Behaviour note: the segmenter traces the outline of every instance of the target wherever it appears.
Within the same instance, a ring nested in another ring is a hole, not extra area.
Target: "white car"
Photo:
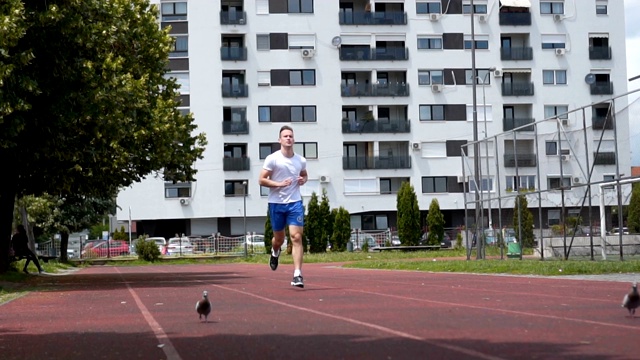
[[[174,238],[170,238],[167,243],[166,250],[166,255],[193,255],[193,247],[188,237],[176,237]]]
[[[362,250],[363,245],[366,243],[369,249],[371,249],[378,246],[378,245],[375,240],[370,234],[364,233],[360,232],[362,233],[357,234],[355,233],[351,233],[350,241],[353,243],[353,249],[356,250]]]
[[[159,249],[161,254],[164,254],[167,243],[166,239],[163,237],[150,237],[146,239],[146,241],[150,241],[156,243]]]

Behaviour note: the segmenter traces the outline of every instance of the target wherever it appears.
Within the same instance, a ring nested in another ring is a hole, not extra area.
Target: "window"
[[[547,119],[557,117],[561,119],[568,119],[568,105],[545,105],[544,110],[545,119]]]
[[[313,0],[288,0],[288,13],[313,13]]]
[[[225,196],[228,197],[239,196],[243,196],[248,193],[248,186],[243,185],[243,182],[247,182],[246,178],[245,180],[225,180]]]
[[[571,177],[562,177],[562,178],[558,176],[550,176],[548,177],[547,178],[547,186],[549,190],[560,190],[563,186],[565,190],[570,190],[571,188]]]
[[[542,49],[547,49],[566,48],[566,34],[556,34],[548,35],[542,34],[541,39]]]
[[[173,35],[174,41],[173,47],[169,54],[169,58],[188,57],[188,35],[178,35],[174,36]]]
[[[258,34],[256,35],[257,39],[257,50],[269,50],[270,48],[270,38],[269,34]]]
[[[288,45],[289,49],[315,49],[315,45],[316,41],[315,34],[288,34]]]
[[[492,105],[487,105],[480,104],[476,105],[477,117],[477,121],[493,121],[492,114]],[[473,105],[466,105],[467,112],[466,121],[473,121]]]
[[[610,182],[615,180],[615,175],[603,175],[603,181],[608,182]],[[614,189],[614,185],[610,185],[612,186],[604,186],[603,189],[609,190]]]
[[[169,72],[171,73],[166,73],[164,76],[168,78],[174,78],[176,82],[179,86],[179,91],[181,94],[185,94],[190,92],[190,86],[189,73],[187,72]]]
[[[316,106],[291,106],[290,110],[291,114],[290,121],[293,122],[316,122]]]
[[[558,153],[558,143],[555,141],[546,141],[545,146],[545,154],[548,155],[557,155]]]
[[[480,182],[482,192],[489,192],[493,191],[493,179],[491,178],[483,177]],[[475,192],[476,190],[476,183],[473,179],[469,181],[469,191],[471,192]]]
[[[607,0],[596,0],[596,14],[601,15],[607,15],[608,13],[608,5]]]
[[[444,105],[420,105],[419,107],[420,121],[445,121]]]
[[[557,85],[560,84],[567,84],[566,70],[543,70],[543,84]]]
[[[419,85],[444,84],[443,77],[443,70],[419,70],[418,73]]]
[[[178,182],[174,183],[174,182],[165,180],[164,186],[165,192],[165,198],[180,198],[191,197],[191,182]]]
[[[422,193],[446,193],[448,188],[447,187],[447,177],[422,177]]]
[[[318,152],[317,143],[313,142],[295,142],[293,148],[295,153],[299,154],[303,156],[308,159],[318,159]]]
[[[430,14],[434,13],[439,14],[441,13],[441,3],[440,1],[434,2],[436,1],[432,2],[416,2],[416,13],[419,14]]]
[[[187,20],[187,2],[174,2],[170,3],[161,3],[161,11],[162,15],[161,18],[163,22],[168,21],[176,21]]]
[[[258,118],[259,122],[316,122],[316,106],[258,106]]]
[[[540,4],[540,13],[543,14],[564,14],[564,2],[562,1],[541,1]]]
[[[548,210],[548,224],[549,226],[554,225],[558,225],[560,224],[561,210],[550,210],[552,209]]]
[[[535,176],[530,176],[506,176],[506,181],[505,185],[507,191],[517,191],[521,189],[526,190],[536,190]]]
[[[477,14],[487,14],[487,4],[478,4],[474,1],[474,13]],[[470,14],[471,12],[471,5],[468,0],[462,5],[463,7],[463,14]],[[480,1],[476,0],[476,1],[481,2],[483,1]]]
[[[308,85],[315,85],[315,70],[290,70],[289,73],[289,85],[295,86]]]
[[[489,47],[489,39],[488,35],[476,35],[478,34],[474,35],[476,49],[488,49]],[[464,48],[466,49],[470,49],[472,48],[472,44],[471,35],[465,35],[464,42]]]
[[[488,69],[476,69],[476,84],[480,85],[484,84],[485,85],[490,85],[491,83],[491,78],[490,73]],[[472,69],[465,69],[465,80],[466,84],[473,84],[473,79],[474,81],[472,74],[473,74]]]
[[[270,192],[270,187],[260,186],[260,196],[263,197],[269,196]]]
[[[424,36],[426,37],[419,36],[417,40],[417,45],[418,49],[442,49],[442,37],[440,36],[428,36],[430,37]]]

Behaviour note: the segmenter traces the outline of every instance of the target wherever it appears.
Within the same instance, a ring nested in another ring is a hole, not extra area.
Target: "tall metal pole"
[[[482,189],[479,176],[480,170],[479,148],[478,137],[477,101],[476,97],[477,93],[476,68],[476,63],[475,52],[476,48],[475,41],[475,16],[474,1],[470,0],[470,5],[471,9],[470,13],[471,29],[471,50],[472,74],[473,78],[472,85],[472,95],[473,99],[472,103],[473,113],[473,130],[474,152],[474,177],[476,186],[475,197],[475,205],[474,209],[475,221],[475,226],[477,253],[476,259],[480,259],[483,258],[481,250],[483,241],[482,236],[483,234],[479,232],[479,218],[481,210],[480,195],[479,191]]]
[[[491,190],[489,186],[489,173],[490,175],[489,166],[489,151],[487,137],[488,139],[487,122],[486,100],[485,93],[485,89],[486,85],[487,77],[491,72],[495,70],[495,67],[489,68],[482,81],[483,108],[484,124],[484,133],[486,157],[486,164],[487,172],[486,174],[488,182],[488,190],[487,188],[488,196],[488,222],[489,228],[492,228],[492,218],[491,195]]]
[[[246,212],[246,207],[247,187],[247,181],[243,181],[243,231],[243,235],[245,251],[245,257],[249,256],[248,255],[247,243],[247,239]]]

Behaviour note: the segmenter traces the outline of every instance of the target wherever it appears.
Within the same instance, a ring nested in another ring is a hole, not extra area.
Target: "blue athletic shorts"
[[[303,227],[304,225],[304,210],[302,201],[297,201],[297,202],[281,204],[279,203],[269,203],[269,212],[273,231],[283,231],[287,225],[291,225]]]

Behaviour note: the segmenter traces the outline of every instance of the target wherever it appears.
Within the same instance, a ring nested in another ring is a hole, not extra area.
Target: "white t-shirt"
[[[270,188],[270,192],[268,200],[269,203],[290,203],[302,200],[297,179],[301,172],[306,169],[306,159],[297,154],[290,158],[283,155],[281,151],[277,151],[268,155],[264,162],[263,169],[271,172],[270,180],[279,182],[291,178],[292,180],[291,185],[284,187],[276,187]]]

